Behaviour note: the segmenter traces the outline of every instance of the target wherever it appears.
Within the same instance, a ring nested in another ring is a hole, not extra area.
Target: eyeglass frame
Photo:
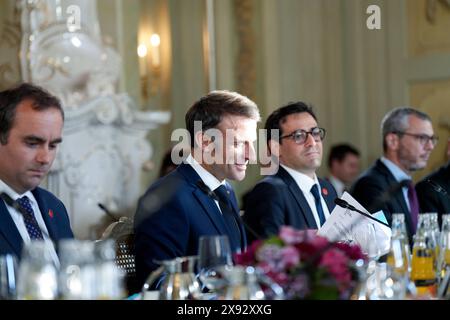
[[[280,137],[280,140],[286,138],[290,137],[293,138],[294,142],[299,145],[303,144],[307,141],[308,137],[308,134],[310,134],[314,140],[315,142],[319,142],[323,141],[326,135],[326,131],[324,128],[316,127],[308,131],[306,131],[302,129],[298,129],[289,134],[285,135]],[[299,133],[298,132],[307,134],[306,135],[304,141],[300,142],[296,142],[298,141],[295,139],[295,134]],[[313,132],[314,129],[319,129],[318,134],[319,132],[318,140],[314,137]]]
[[[405,135],[414,137],[414,138],[419,140],[419,143],[423,146],[424,146],[430,141],[432,142],[433,146],[436,146],[439,140],[439,137],[434,135],[432,136],[431,136],[424,134],[414,134],[406,132],[396,131],[395,131],[391,133],[393,133],[399,135]],[[422,141],[427,140],[424,142]]]

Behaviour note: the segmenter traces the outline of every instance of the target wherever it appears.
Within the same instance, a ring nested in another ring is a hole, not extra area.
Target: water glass
[[[219,290],[225,287],[227,283],[225,277],[221,274],[220,269],[223,267],[233,265],[231,251],[228,237],[223,235],[218,236],[202,236],[199,240],[199,262],[198,260],[199,276],[201,281],[209,290]]]

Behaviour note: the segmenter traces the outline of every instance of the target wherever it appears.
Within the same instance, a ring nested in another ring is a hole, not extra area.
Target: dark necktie
[[[314,184],[311,189],[311,193],[312,193],[315,199],[315,203],[318,215],[319,215],[320,222],[320,226],[322,226],[325,222],[325,217],[323,209],[321,202],[321,196],[320,198],[319,188],[317,184]]]
[[[27,213],[26,215],[24,214],[23,216],[25,224],[27,230],[31,240],[43,240],[43,236],[36,219],[30,202],[27,196],[24,196],[24,197],[17,199],[17,201]]]
[[[230,191],[223,184],[221,186],[215,189],[214,192],[220,200],[219,205],[224,219],[226,223],[231,234],[229,234],[231,244],[234,243],[238,245],[238,248],[242,248],[246,245],[243,243],[241,243],[241,231],[240,231],[238,218],[237,218],[232,205],[230,197]]]
[[[417,226],[419,211],[419,205],[416,191],[414,185],[412,181],[408,184],[408,198],[412,223],[412,229],[414,234],[415,234]]]

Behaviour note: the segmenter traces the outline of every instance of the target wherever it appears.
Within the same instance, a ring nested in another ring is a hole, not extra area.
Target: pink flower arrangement
[[[345,299],[349,298],[358,281],[358,276],[354,263],[359,259],[366,259],[359,246],[342,243],[330,242],[325,238],[317,235],[315,230],[296,230],[287,226],[282,226],[278,235],[265,240],[258,240],[252,243],[246,252],[235,255],[236,264],[245,265],[251,265],[259,269],[284,289],[285,299]]]

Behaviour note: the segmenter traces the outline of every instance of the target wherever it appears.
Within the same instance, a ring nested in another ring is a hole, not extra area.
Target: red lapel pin
[[[50,218],[53,218],[54,216],[54,214],[52,210],[50,209],[49,208],[48,214]]]
[[[326,196],[328,195],[328,190],[326,188],[322,188],[322,194]]]

